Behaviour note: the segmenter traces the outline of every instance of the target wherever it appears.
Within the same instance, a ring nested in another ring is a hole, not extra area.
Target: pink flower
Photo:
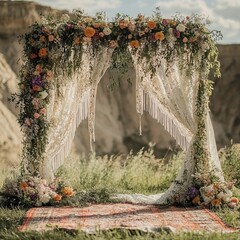
[[[99,38],[100,36],[101,38],[104,37],[104,33],[102,32],[100,32],[99,34]]]
[[[40,109],[40,114],[45,115],[47,111],[45,108],[41,108],[43,109]]]
[[[32,124],[30,119],[28,118],[26,118],[24,123],[26,124],[24,125],[31,126],[31,124]]]
[[[163,25],[168,25],[169,24],[169,20],[167,19],[163,19],[162,22]]]
[[[39,106],[39,99],[37,98],[33,98],[33,100],[31,102],[35,108],[36,110]]]
[[[111,48],[114,48],[118,46],[118,43],[116,41],[112,40],[111,40],[109,44]]]
[[[35,114],[33,115],[35,119],[38,119],[40,116],[40,114],[36,112],[37,113],[33,113]]]
[[[185,43],[188,42],[188,38],[186,37],[184,37],[182,41]]]

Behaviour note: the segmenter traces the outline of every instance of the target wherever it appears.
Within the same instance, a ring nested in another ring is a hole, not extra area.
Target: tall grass
[[[78,158],[72,155],[58,172],[59,175],[66,176],[74,188],[81,190],[99,189],[102,188],[106,189],[111,192],[120,193],[142,193],[147,194],[154,193],[158,193],[168,188],[171,182],[175,179],[177,171],[181,164],[183,154],[179,153],[168,160],[164,159],[158,159],[154,156],[152,147],[146,150],[142,149],[135,155],[131,153],[126,156],[122,155],[108,156],[106,155],[102,157],[91,155],[89,159],[83,158],[78,159]]]

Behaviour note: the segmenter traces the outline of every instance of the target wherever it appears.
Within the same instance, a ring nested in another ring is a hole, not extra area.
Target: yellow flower
[[[161,32],[156,32],[155,35],[155,39],[158,40],[163,41],[165,38],[164,34],[161,30]]]
[[[152,29],[156,28],[156,22],[152,20],[149,20],[147,24],[148,28]]]
[[[130,42],[130,46],[133,48],[139,48],[140,44],[138,40],[134,40]]]
[[[214,198],[211,202],[211,204],[213,207],[217,207],[221,206],[222,202],[221,204],[221,200],[216,198],[215,200]]]
[[[90,27],[86,27],[84,31],[85,36],[89,38],[93,37],[95,34],[96,30],[94,28]]]
[[[38,56],[41,57],[46,57],[47,55],[47,48],[41,48],[38,53]]]
[[[62,189],[62,193],[65,195],[70,197],[74,195],[74,192],[72,188],[70,187],[65,187]]]

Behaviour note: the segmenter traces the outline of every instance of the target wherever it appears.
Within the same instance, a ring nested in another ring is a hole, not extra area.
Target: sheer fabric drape
[[[51,93],[51,99],[47,109],[48,119],[51,125],[48,137],[49,142],[46,148],[46,154],[45,159],[41,166],[40,171],[41,177],[48,179],[53,179],[55,171],[63,164],[65,157],[69,154],[74,136],[77,128],[83,119],[88,118],[89,131],[90,137],[90,145],[92,149],[92,143],[95,139],[94,129],[95,121],[95,107],[97,90],[97,86],[100,80],[109,66],[113,50],[112,48],[105,47],[101,47],[93,59],[90,54],[89,48],[85,48],[83,53],[81,65],[78,71],[74,73],[72,77],[64,80],[65,84],[57,91],[55,88]]]
[[[190,185],[195,169],[196,163],[194,159],[194,155],[193,146],[195,139],[197,127],[197,122],[195,118],[197,95],[200,78],[205,77],[199,68],[199,62],[200,56],[195,58],[195,66],[189,70],[186,63],[184,68],[184,59],[188,59],[188,53],[181,55],[181,59],[174,61],[168,67],[166,60],[161,57],[161,48],[155,57],[160,59],[160,64],[154,76],[152,76],[150,71],[147,71],[147,62],[139,57],[139,52],[131,52],[132,57],[136,73],[136,108],[141,117],[145,109],[155,119],[163,125],[164,127],[186,153],[182,167],[179,171],[176,179],[165,193],[147,196],[139,194],[121,194],[114,196],[120,199],[135,203],[165,204],[174,197],[180,195],[185,192]],[[215,171],[216,175],[223,181],[222,172],[216,146],[214,133],[210,117],[208,112],[206,117],[207,143],[205,143],[208,149],[210,157],[210,168]]]

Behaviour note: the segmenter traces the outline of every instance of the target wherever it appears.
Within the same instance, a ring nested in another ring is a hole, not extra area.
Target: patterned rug
[[[97,230],[119,229],[123,228],[128,229],[133,229],[145,231],[158,232],[163,230],[163,229],[169,232],[195,231],[200,232],[204,231],[211,232],[232,232],[237,230],[235,229],[227,227],[215,214],[206,209],[198,208],[182,208],[174,207],[162,208],[152,205],[137,205],[120,203],[118,204],[98,204],[83,208],[61,207],[49,207],[33,208],[28,211],[22,226],[18,227],[20,231],[27,231],[31,230],[40,231],[50,230],[56,228],[71,230],[81,230],[91,234]]]

